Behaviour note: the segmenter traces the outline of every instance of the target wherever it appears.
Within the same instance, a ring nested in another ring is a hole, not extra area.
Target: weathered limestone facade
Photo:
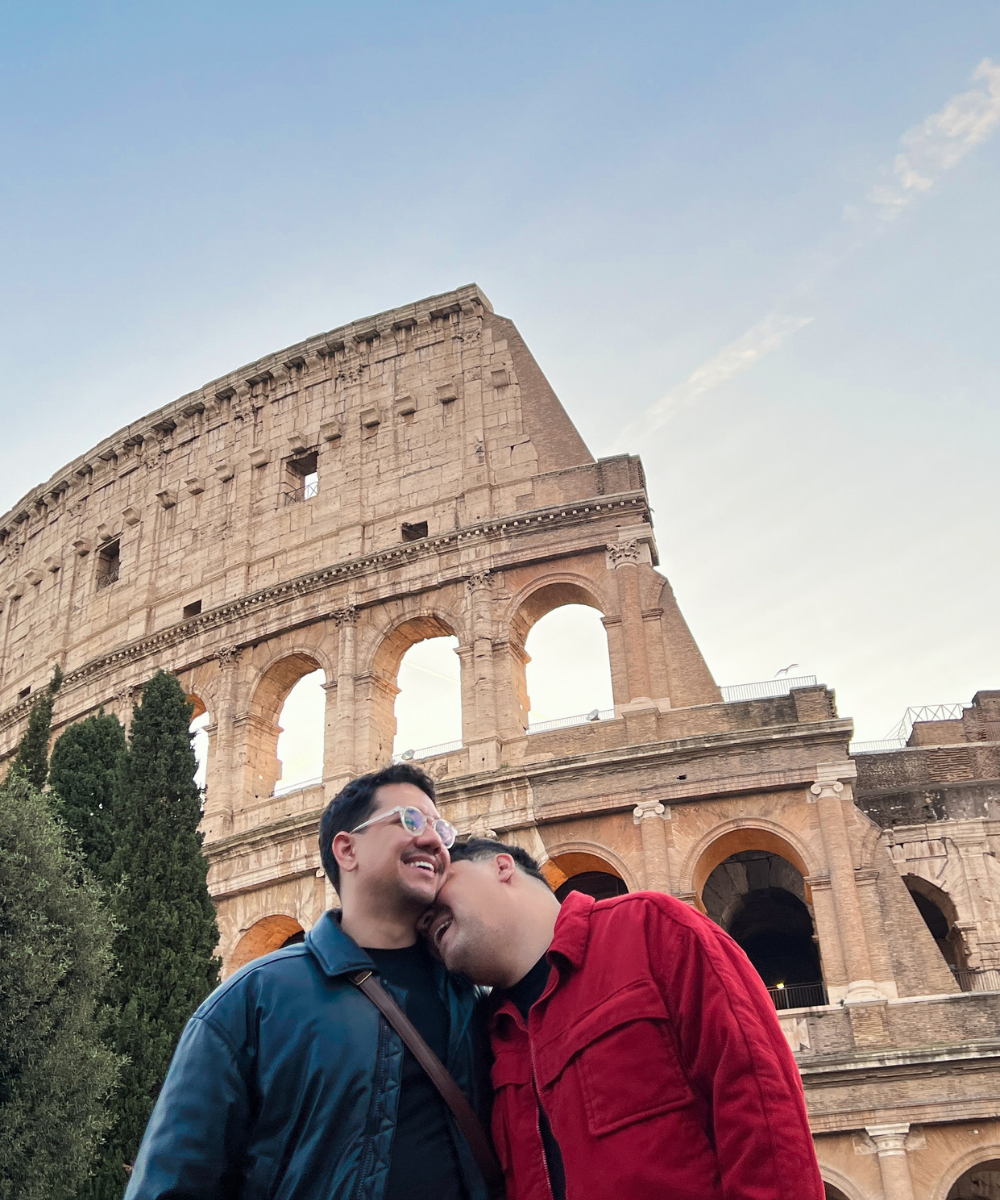
[[[595,870],[633,888],[664,890],[767,939],[766,904],[783,904],[818,968],[810,1005],[780,1008],[781,1021],[799,1059],[829,1196],[860,1200],[945,1200],[987,1194],[993,1177],[958,1184],[964,1173],[1000,1156],[1000,990],[963,990],[912,897],[918,879],[951,899],[952,940],[964,971],[1000,966],[1000,882],[994,856],[999,787],[996,692],[976,697],[986,737],[971,748],[980,784],[938,808],[884,797],[924,794],[925,747],[854,761],[848,751],[851,729],[822,685],[755,700],[724,702],[658,565],[640,460],[592,458],[513,325],[473,285],[352,324],[246,366],[120,431],[55,475],[0,519],[0,757],[13,753],[35,692],[59,662],[67,676],[56,703],[57,730],[104,705],[128,719],[133,694],[158,666],[175,671],[211,724],[204,831],[227,971],[311,925],[334,898],[319,869],[316,830],[323,804],[348,777],[390,760],[398,665],[409,646],[427,637],[456,636],[462,672],[463,746],[422,761],[438,781],[442,811],[465,832],[494,831],[539,855],[554,888]],[[568,602],[595,607],[607,630],[615,706],[613,718],[528,734],[525,640],[535,621]],[[292,686],[318,667],[325,673],[326,719],[323,783],[276,797],[278,716]],[[879,783],[890,757],[912,765]]]

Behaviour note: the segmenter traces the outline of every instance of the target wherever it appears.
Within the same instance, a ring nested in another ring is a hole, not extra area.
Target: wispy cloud
[[[920,195],[930,190],[942,173],[955,167],[973,148],[988,138],[1000,122],[1000,67],[987,57],[977,67],[971,78],[983,84],[951,97],[943,108],[903,134],[899,151],[883,171],[888,180],[873,187],[863,203],[846,207],[844,214],[851,229],[849,236],[843,229],[824,238],[812,256],[816,263],[793,290],[791,303],[797,304],[847,258],[885,230],[887,223],[893,220]],[[766,316],[697,369],[685,382],[671,389],[618,435],[614,442],[617,450],[633,448],[641,438],[662,427],[676,410],[695,401],[749,367],[777,348],[814,318],[788,316],[775,312]]]
[[[1000,67],[987,58],[980,63],[973,75],[973,80],[983,80],[983,85],[951,97],[942,109],[905,133],[900,140],[900,149],[886,173],[892,176],[891,181],[875,186],[866,197],[882,220],[893,220],[922,193],[930,189],[940,174],[953,168],[977,145],[989,137],[1000,121]]]
[[[691,403],[752,365],[765,355],[778,348],[790,335],[809,323],[813,318],[770,314],[760,321],[702,365],[683,383],[669,391],[634,422],[621,431],[616,441],[621,448],[633,443],[636,438],[647,434],[663,426],[675,410]]]

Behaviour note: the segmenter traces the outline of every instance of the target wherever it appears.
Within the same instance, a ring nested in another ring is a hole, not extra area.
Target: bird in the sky
[[[778,671],[775,676],[775,678],[787,675],[791,670],[800,666],[798,663],[792,663]]]

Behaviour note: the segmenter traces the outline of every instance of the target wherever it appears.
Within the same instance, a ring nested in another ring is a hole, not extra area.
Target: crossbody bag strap
[[[381,985],[370,969],[352,974],[349,978],[375,1005],[411,1051],[452,1112],[459,1127],[466,1139],[492,1196],[498,1197],[504,1194],[503,1174],[487,1134],[464,1094],[448,1071],[397,1003]]]

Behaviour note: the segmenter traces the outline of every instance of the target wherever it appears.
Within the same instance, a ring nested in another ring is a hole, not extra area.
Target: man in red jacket
[[[798,1071],[763,983],[735,942],[709,919],[669,895],[643,891],[599,902],[575,892],[560,906],[533,860],[520,848],[478,838],[452,849],[449,872],[424,930],[448,968],[494,988],[491,1034],[495,1057],[493,1135],[506,1175],[510,1200],[823,1200],[824,1192],[813,1149]]]

